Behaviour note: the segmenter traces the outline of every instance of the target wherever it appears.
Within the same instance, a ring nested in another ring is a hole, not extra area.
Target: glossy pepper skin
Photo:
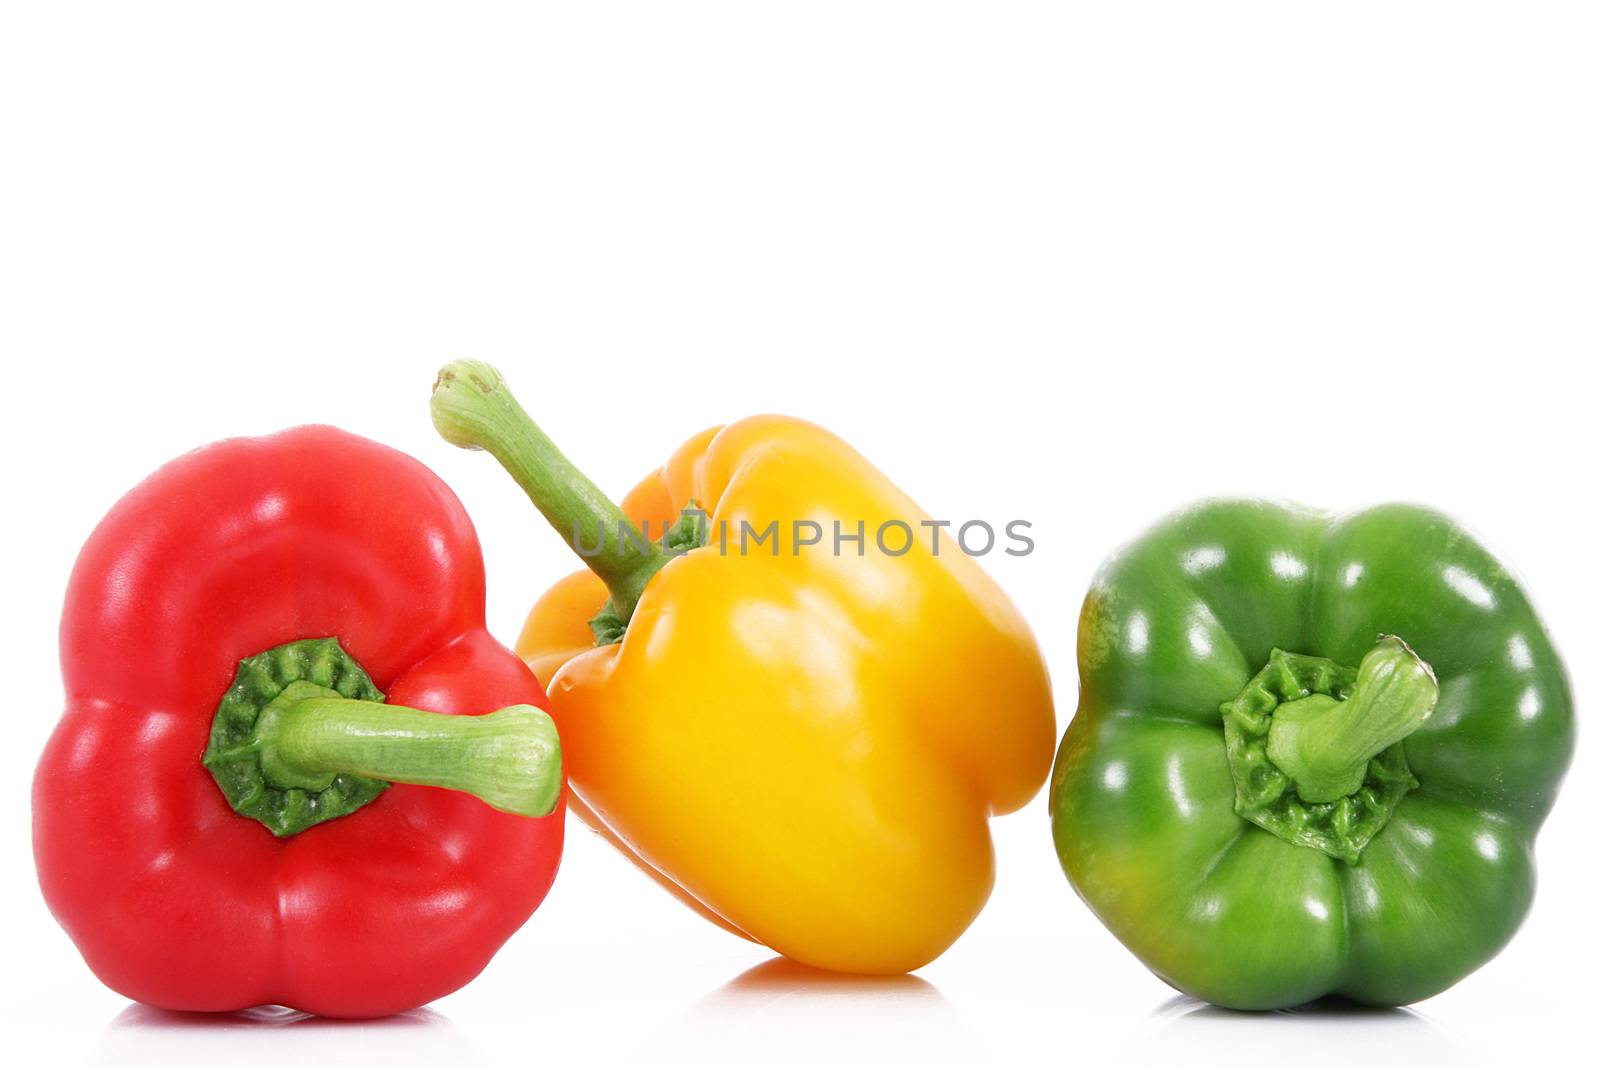
[[[588,623],[608,600],[607,584],[587,571],[568,577],[535,604],[516,648],[535,669],[550,672],[549,694],[567,755],[573,808],[647,872],[712,920],[807,965],[840,971],[891,974],[918,968],[947,949],[987,900],[995,872],[988,816],[1017,809],[1036,793],[1047,777],[1055,724],[1047,671],[1027,623],[977,563],[946,542],[935,558],[925,529],[906,555],[879,552],[873,533],[887,519],[917,525],[926,514],[848,444],[815,426],[792,418],[761,415],[694,436],[628,495],[620,510],[655,537],[692,503],[708,514],[708,542],[666,562],[647,579],[620,643],[597,646]],[[538,481],[505,448],[527,420],[492,367],[464,363],[447,368],[435,393],[435,422],[451,441],[488,447],[528,486]],[[832,520],[867,529],[864,550],[832,551]],[[790,523],[814,519],[826,532],[823,545],[796,549]],[[739,551],[741,522],[760,532],[777,520],[780,542]],[[470,417],[485,406],[501,410],[488,427]]]
[[[1111,931],[1157,974],[1184,992],[1236,1009],[1276,1009],[1336,993],[1371,1005],[1401,1005],[1437,994],[1488,960],[1510,940],[1532,902],[1534,840],[1573,752],[1573,705],[1564,667],[1525,595],[1505,568],[1451,520],[1419,507],[1391,505],[1338,517],[1261,502],[1213,502],[1176,514],[1108,561],[1086,597],[1079,629],[1080,705],[1060,748],[1050,794],[1056,847],[1071,883]],[[1278,649],[1356,666],[1384,633],[1400,636],[1436,673],[1437,705],[1401,743],[1414,784],[1353,863],[1277,836],[1237,813],[1221,712]]]
[[[541,902],[555,873],[562,845],[562,814],[532,819],[495,810],[463,793],[398,783],[355,812],[283,838],[234,811],[201,761],[218,704],[242,659],[298,638],[336,637],[394,703],[468,716],[515,704],[543,707],[545,698],[528,668],[484,630],[484,574],[475,532],[454,494],[420,463],[386,447],[326,426],[206,446],[166,465],[120,500],[85,544],[70,580],[60,633],[67,706],[38,767],[33,794],[35,856],[44,897],[93,970],[108,986],[136,1000],[169,1009],[219,1011],[276,1003],[328,1016],[371,1017],[409,1009],[451,992],[471,979]]]

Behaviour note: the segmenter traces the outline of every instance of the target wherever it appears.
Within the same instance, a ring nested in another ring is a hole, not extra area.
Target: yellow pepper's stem
[[[446,440],[460,447],[488,451],[509,472],[548,521],[605,584],[611,594],[611,606],[620,623],[627,623],[648,581],[670,558],[660,545],[649,540],[604,493],[573,464],[525,412],[494,367],[478,361],[458,360],[440,370],[429,406],[435,427]]]

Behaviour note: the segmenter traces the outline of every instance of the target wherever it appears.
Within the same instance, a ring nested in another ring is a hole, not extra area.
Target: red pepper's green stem
[[[331,690],[307,681],[292,682],[260,712],[253,740],[263,776],[270,786],[316,792],[327,788],[338,774],[351,774],[384,781],[435,786],[471,793],[498,810],[536,818],[553,811],[561,790],[561,749],[555,726],[546,712],[528,705],[513,706],[482,716],[440,714],[401,706],[345,698]]]
[[[612,607],[621,623],[627,623],[648,581],[670,558],[659,545],[646,539],[616,504],[576,468],[521,407],[496,369],[480,361],[460,360],[443,367],[435,383],[430,408],[435,427],[446,440],[460,447],[488,451],[510,473],[543,515],[609,589]]]
[[[1385,636],[1362,660],[1349,699],[1342,701],[1318,694],[1280,704],[1274,712],[1267,742],[1267,757],[1294,782],[1299,798],[1310,803],[1327,803],[1355,793],[1362,786],[1370,760],[1420,727],[1436,707],[1439,689],[1432,669],[1399,638]]]

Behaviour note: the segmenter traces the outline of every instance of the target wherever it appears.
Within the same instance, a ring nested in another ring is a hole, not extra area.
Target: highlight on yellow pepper
[[[493,454],[590,568],[558,583],[534,605],[516,648],[547,687],[567,762],[572,809],[650,875],[712,921],[804,964],[846,972],[892,975],[918,968],[941,954],[972,922],[989,896],[995,875],[988,817],[1017,809],[1034,796],[1048,775],[1056,732],[1049,679],[1037,642],[1014,605],[975,560],[945,541],[936,553],[923,511],[842,439],[799,419],[761,415],[695,435],[616,506],[572,465],[519,406],[497,371],[485,364],[460,360],[441,371],[431,402],[434,424],[447,441]]]

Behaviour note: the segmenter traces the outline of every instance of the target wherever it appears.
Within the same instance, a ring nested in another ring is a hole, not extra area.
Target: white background
[[[458,355],[497,361],[541,422],[602,485],[619,492],[701,426],[768,409],[803,415],[844,434],[937,516],[1033,519],[1039,551],[990,567],[1029,616],[1050,659],[1063,727],[1075,703],[1073,632],[1081,594],[1101,557],[1175,505],[1211,493],[1269,494],[1336,508],[1400,497],[1438,505],[1481,532],[1523,574],[1567,656],[1580,702],[1596,681],[1593,357],[1600,351],[1597,9],[1586,3],[637,4],[11,3],[0,14],[0,347],[4,360],[6,741],[0,747],[0,1008],[10,1063],[564,1063],[626,1059],[727,1062],[1433,1063],[1552,1062],[1591,1032],[1597,763],[1582,751],[1540,844],[1541,890],[1530,920],[1504,955],[1451,991],[1408,1012],[1230,1016],[1175,997],[1098,926],[1056,868],[1043,800],[995,824],[1000,879],[989,907],[960,943],[913,979],[864,984],[739,980],[766,955],[695,918],[576,826],[550,899],[473,986],[399,1022],[354,1026],[183,1021],[130,1008],[91,977],[40,901],[29,855],[28,778],[61,701],[54,648],[61,593],[77,547],[109,504],[159,463],[209,439],[328,420],[415,453],[453,484],[477,520],[489,562],[491,628],[508,641],[542,586],[570,568],[563,549],[493,463],[435,439],[425,409],[434,369]]]

